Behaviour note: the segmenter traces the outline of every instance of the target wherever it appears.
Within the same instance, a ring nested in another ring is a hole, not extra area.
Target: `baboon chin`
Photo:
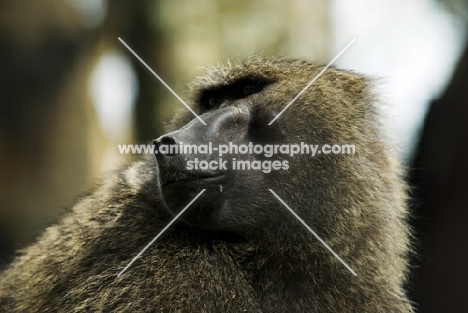
[[[269,126],[269,124],[298,93],[324,68],[320,65],[295,59],[251,57],[243,62],[210,68],[190,86],[192,108],[207,125],[189,112],[180,113],[173,121],[168,132],[153,141],[156,155],[149,155],[109,175],[98,188],[81,200],[54,225],[45,230],[36,243],[22,251],[6,271],[0,274],[0,311],[5,312],[368,312],[414,312],[403,288],[406,281],[409,240],[407,221],[406,189],[400,167],[391,150],[380,134],[378,98],[372,92],[372,84],[365,76],[330,68]],[[267,147],[278,150],[270,154],[230,150],[212,153],[177,151],[163,154],[163,147],[204,144],[216,147],[224,146]],[[302,145],[319,147],[353,145],[355,153],[310,153],[283,153],[281,146]],[[202,191],[204,191],[156,241],[120,276],[116,275]]]

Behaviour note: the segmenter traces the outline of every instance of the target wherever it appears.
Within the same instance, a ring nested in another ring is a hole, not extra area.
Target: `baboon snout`
[[[170,148],[170,146],[189,145],[206,145],[210,143],[214,146],[231,142],[236,143],[241,143],[247,138],[249,125],[249,120],[250,116],[248,107],[243,106],[231,106],[201,115],[207,125],[203,125],[197,118],[194,119],[184,126],[179,129],[164,135],[154,140],[153,143],[157,149],[166,146]],[[164,153],[165,155],[172,156],[177,153]],[[173,151],[177,150],[174,147]]]

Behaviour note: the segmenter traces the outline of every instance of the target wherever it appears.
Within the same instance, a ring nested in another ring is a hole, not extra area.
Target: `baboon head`
[[[273,123],[268,125],[323,68],[312,63],[295,60],[250,58],[242,64],[222,66],[209,70],[192,84],[192,106],[206,125],[189,113],[179,119],[177,123],[183,126],[160,137],[153,142],[158,147],[176,145],[211,145],[216,148],[220,145],[294,145],[356,144],[356,153],[352,155],[317,155],[312,158],[311,153],[291,155],[280,153],[269,155],[231,151],[220,156],[228,169],[221,169],[219,150],[212,153],[157,153],[163,196],[170,211],[176,214],[204,188],[204,194],[180,218],[188,224],[206,229],[228,231],[244,236],[270,235],[277,238],[287,233],[278,230],[297,226],[297,222],[272,195],[268,189],[274,190],[287,201],[296,212],[314,225],[322,225],[322,233],[327,233],[332,223],[346,224],[344,211],[361,210],[358,201],[367,194],[363,190],[356,200],[356,191],[369,183],[370,176],[364,177],[366,171],[373,171],[375,166],[367,150],[375,146],[376,126],[368,106],[370,94],[365,79],[357,75],[333,69],[329,69],[309,88]],[[254,170],[232,169],[235,161],[258,161],[262,168]],[[194,169],[195,160],[205,161],[203,169]],[[192,170],[187,169],[187,164],[192,164]]]

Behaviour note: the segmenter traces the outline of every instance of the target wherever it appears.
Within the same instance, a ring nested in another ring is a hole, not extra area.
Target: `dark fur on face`
[[[26,249],[0,277],[0,312],[82,312],[86,311],[155,312],[413,312],[403,289],[407,274],[408,239],[406,193],[399,165],[381,136],[377,113],[379,103],[370,90],[370,83],[364,76],[329,68],[272,126],[267,125],[307,84],[323,67],[309,62],[279,58],[267,59],[253,57],[243,62],[209,69],[191,85],[192,106],[209,125],[204,126],[189,113],[181,113],[171,124],[170,132],[157,140],[199,144],[207,142],[244,144],[250,142],[262,144],[355,144],[356,155],[299,155],[292,157],[283,154],[271,158],[289,161],[289,169],[266,174],[261,171],[184,172],[184,161],[196,158],[212,161],[213,156],[193,155],[150,156],[116,172],[89,196],[80,201],[55,225],[47,229],[35,244]],[[168,231],[120,278],[115,276],[202,188],[207,190]],[[345,260],[356,273],[356,278],[308,232],[267,189],[272,189]],[[264,156],[238,156],[242,160],[267,160]]]

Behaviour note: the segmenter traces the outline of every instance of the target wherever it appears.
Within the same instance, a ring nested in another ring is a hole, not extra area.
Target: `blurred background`
[[[128,157],[119,154],[117,144],[146,143],[162,134],[164,125],[181,105],[133,55],[117,40],[119,36],[185,100],[186,85],[206,65],[238,60],[255,53],[270,56],[284,55],[327,63],[353,39],[358,39],[336,62],[336,67],[363,73],[378,79],[378,88],[388,105],[383,107],[386,132],[392,138],[402,160],[409,170],[407,179],[412,185],[411,222],[416,234],[415,249],[418,255],[412,259],[410,294],[421,312],[468,312],[468,206],[464,197],[468,192],[468,95],[467,0],[380,0],[348,0],[236,1],[142,0],[136,1],[114,0],[0,0],[0,269],[6,267],[17,250],[28,245],[58,216],[108,171],[127,161]]]

